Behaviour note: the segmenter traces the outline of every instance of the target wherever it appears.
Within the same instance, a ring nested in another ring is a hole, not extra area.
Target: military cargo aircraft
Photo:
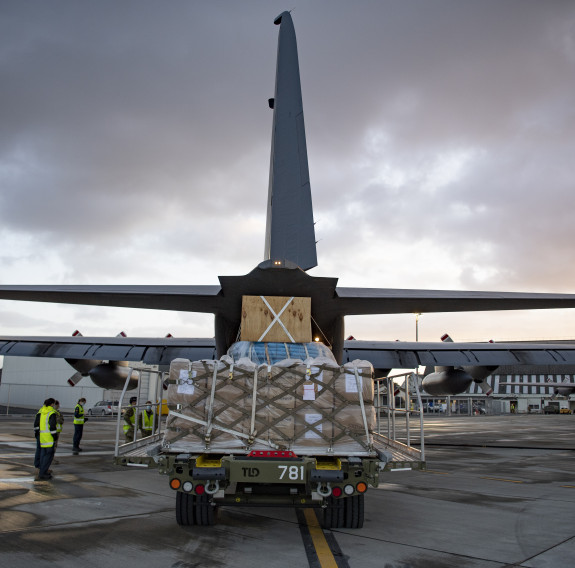
[[[575,344],[522,344],[397,342],[344,340],[344,317],[351,315],[575,308],[575,294],[557,294],[339,287],[337,278],[313,277],[306,272],[317,265],[316,245],[296,38],[291,13],[284,12],[274,20],[279,27],[275,94],[267,103],[273,111],[273,130],[267,208],[267,221],[263,261],[246,275],[219,276],[219,284],[156,286],[145,285],[97,286],[51,285],[0,285],[0,299],[210,313],[215,315],[215,337],[202,339],[99,337],[0,337],[0,355],[13,356],[53,357],[79,361],[141,361],[148,364],[167,364],[175,358],[210,359],[224,355],[239,335],[243,296],[274,296],[311,298],[312,334],[330,348],[339,363],[363,358],[371,362],[381,377],[391,369],[411,369],[421,366],[446,367],[434,373],[434,394],[454,394],[464,391],[473,379],[482,382],[484,370],[512,364],[575,364]],[[115,376],[117,364],[111,364],[105,383],[108,388],[122,388],[123,380]],[[470,375],[469,369],[484,369],[478,376]]]

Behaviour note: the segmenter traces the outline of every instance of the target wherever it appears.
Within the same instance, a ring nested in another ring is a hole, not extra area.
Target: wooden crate
[[[287,342],[306,343],[312,341],[311,326],[311,298],[303,297],[251,296],[242,296],[241,341]],[[281,312],[278,322],[277,316]]]

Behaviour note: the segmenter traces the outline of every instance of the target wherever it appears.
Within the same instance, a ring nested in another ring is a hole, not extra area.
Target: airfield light
[[[171,488],[175,490],[179,489],[181,485],[181,481],[179,479],[175,478],[171,479],[169,484]]]
[[[334,487],[332,490],[332,495],[337,498],[338,496],[339,498],[342,494],[342,489],[339,487]]]
[[[188,493],[192,491],[193,489],[193,483],[189,481],[187,481],[183,483],[182,487],[183,491],[184,491]]]
[[[195,491],[197,495],[203,495],[205,492],[205,487],[203,484],[200,484],[196,485]]]
[[[359,482],[356,486],[356,490],[360,493],[365,493],[367,490],[367,484],[364,482]]]
[[[351,485],[349,484],[344,487],[344,493],[347,495],[352,495],[354,492],[354,487]]]
[[[320,338],[319,337],[315,337],[314,340],[315,342],[319,342],[320,340]]]

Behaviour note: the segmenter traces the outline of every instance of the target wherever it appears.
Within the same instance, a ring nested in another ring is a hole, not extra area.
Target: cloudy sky
[[[244,1],[61,1],[3,0],[0,7],[0,284],[217,284],[217,276],[246,274],[262,260],[272,118],[266,99],[273,96],[278,28],[272,22],[281,11],[292,8],[298,42],[319,263],[311,275],[338,277],[342,286],[557,292],[575,292],[575,4],[569,0],[390,0],[345,2],[338,0]],[[213,336],[213,317],[196,314],[7,302],[0,302],[0,335],[69,334],[77,328],[87,335],[114,335],[121,330],[132,336]],[[447,330],[457,340],[575,338],[574,310],[507,313],[427,314],[420,317],[419,339],[436,340]],[[359,339],[415,339],[414,315],[347,318],[346,331]]]

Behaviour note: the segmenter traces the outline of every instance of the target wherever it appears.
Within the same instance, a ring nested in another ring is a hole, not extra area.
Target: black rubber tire
[[[177,523],[181,526],[192,526],[195,524],[202,524],[200,523],[196,523],[195,514],[195,496],[178,491],[176,495],[176,517]]]
[[[345,514],[344,500],[340,498],[335,500],[335,507],[334,511],[335,515],[334,523],[334,528],[344,528],[344,517],[345,519],[344,512]]]
[[[345,505],[345,509],[344,528],[352,528],[353,518],[353,514],[354,506],[353,508],[354,500],[354,496],[344,498]]]
[[[209,496],[204,494],[204,495],[196,497],[195,516],[196,520],[196,524],[206,526],[211,526],[215,525],[217,516],[216,511],[217,507],[212,506],[212,505],[209,501]]]
[[[334,507],[332,502],[332,498],[327,499],[327,506],[323,510],[323,520],[322,524],[323,528],[327,529],[336,528],[334,525]]]
[[[364,523],[364,494],[362,494],[357,496],[358,500],[358,521],[356,529],[357,528],[362,528]]]
[[[330,496],[327,500],[327,507],[323,511],[323,528],[344,528],[344,513],[345,499],[337,499]]]
[[[364,494],[353,496],[344,499],[345,503],[345,520],[344,524],[345,528],[362,528],[364,521]]]

